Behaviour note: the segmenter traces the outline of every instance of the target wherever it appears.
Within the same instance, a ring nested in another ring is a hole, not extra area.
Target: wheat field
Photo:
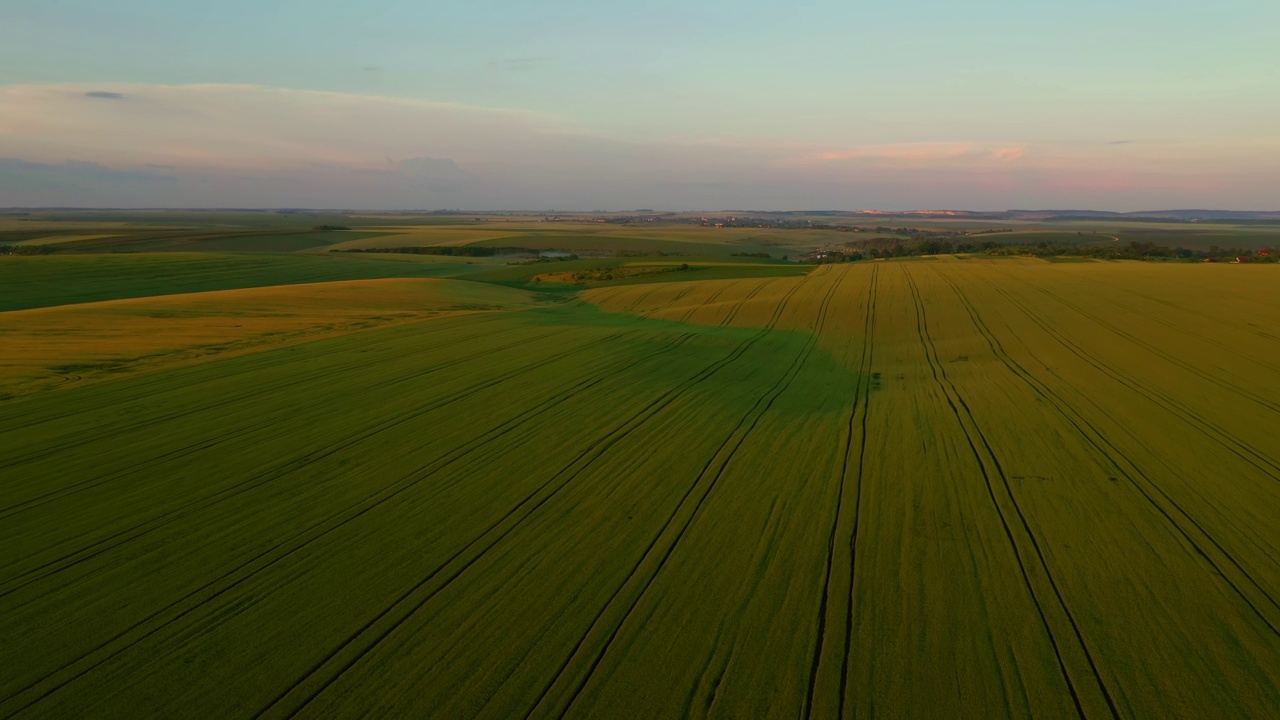
[[[616,285],[539,303],[506,288],[469,292],[465,312],[444,312],[115,378],[41,389],[0,403],[0,663],[0,716],[63,717],[85,714],[174,717],[193,707],[217,717],[328,717],[364,714],[440,717],[1263,717],[1280,707],[1280,341],[1276,271],[1268,267],[938,259],[823,266],[806,275]],[[317,312],[298,297],[329,292],[323,282],[272,295],[299,314]],[[200,292],[181,301],[207,310],[236,296]],[[130,324],[109,330],[127,343]]]

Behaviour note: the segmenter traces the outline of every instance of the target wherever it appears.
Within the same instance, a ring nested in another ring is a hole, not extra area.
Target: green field
[[[0,258],[0,311],[135,297],[329,281],[405,277],[448,277],[486,269],[481,258],[468,265],[470,259],[426,256],[329,256],[216,253],[148,253],[144,254],[60,255]]]
[[[533,717],[1265,717],[1280,705],[1280,451],[1280,322],[1274,314],[1279,267],[969,258],[799,266],[704,260],[695,269],[553,292],[530,292],[532,275],[572,263],[495,267],[427,256],[137,254],[1,258],[0,376],[50,377],[0,401],[0,716],[38,717],[314,716]],[[115,354],[147,346],[146,362],[121,362]],[[437,274],[450,280],[376,280]]]
[[[432,213],[371,214],[319,212],[176,211],[49,211],[0,214],[0,254],[9,246],[63,255],[78,254],[183,252],[192,253],[325,253],[330,251],[467,246],[569,252],[588,257],[680,255],[697,258],[723,258],[743,253],[793,259],[818,248],[880,243],[909,245],[924,240],[1034,248],[1043,243],[1052,247],[1113,246],[1149,243],[1201,253],[1217,248],[1224,260],[1239,252],[1280,248],[1280,226],[1274,220],[1185,222],[1152,218],[1066,218],[1040,220],[927,216],[868,216],[836,213],[794,214],[709,213],[667,214],[638,218],[616,213],[588,213],[582,216]]]

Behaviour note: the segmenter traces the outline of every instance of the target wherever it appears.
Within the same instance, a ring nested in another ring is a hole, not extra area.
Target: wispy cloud
[[[1026,147],[1006,147],[995,150],[993,154],[999,160],[1008,162],[1020,159],[1027,154],[1028,150]]]
[[[551,56],[531,56],[499,59],[490,61],[485,65],[486,70],[493,71],[522,72],[536,70],[544,67],[555,59]]]
[[[914,165],[930,163],[943,163],[960,160],[972,161],[995,160],[1007,162],[1019,159],[1027,153],[1026,146],[1003,144],[988,144],[968,142],[917,142],[907,143],[863,145],[833,150],[823,150],[801,154],[798,159],[802,161],[825,163],[845,163],[858,162],[882,165]]]
[[[75,204],[529,208],[656,207],[703,209],[710,207],[992,207],[1074,205],[1107,208],[1178,204],[1175,193],[1202,193],[1187,202],[1231,207],[1274,203],[1266,191],[1280,185],[1280,138],[1268,146],[1249,139],[1143,141],[1119,153],[1106,140],[1053,144],[993,140],[824,144],[792,138],[700,136],[640,140],[543,113],[390,97],[237,85],[0,85],[0,156],[16,159],[5,166],[4,204]],[[129,102],[100,102],[86,113],[85,97]]]
[[[39,86],[0,86],[0,153],[46,162],[75,157],[108,164],[147,162],[241,168],[279,168],[317,162],[362,166],[377,164],[382,157],[489,157],[526,154],[534,135],[570,130],[573,124],[539,113],[387,97],[235,85],[119,85],[105,89],[61,85]],[[142,101],[105,105],[98,113],[84,113],[75,103],[89,92]]]

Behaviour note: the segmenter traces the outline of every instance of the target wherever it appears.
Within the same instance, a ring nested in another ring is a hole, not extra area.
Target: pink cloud
[[[918,161],[946,159],[965,156],[972,152],[974,146],[970,143],[934,142],[936,143],[907,143],[857,146],[849,149],[821,152],[816,154],[815,159],[825,162],[836,162],[867,159],[895,161]]]
[[[978,163],[992,159],[1011,163],[1027,154],[1026,146],[969,142],[918,142],[865,145],[833,150],[825,150],[803,154],[795,159],[803,163],[844,163],[853,162],[868,163],[885,166],[939,163],[952,163],[958,161],[970,161]]]
[[[370,206],[601,207],[658,206],[692,208],[726,206],[796,207],[866,205],[980,207],[1075,204],[1101,207],[1194,204],[1240,206],[1273,204],[1280,171],[1280,138],[1146,138],[1128,145],[1094,142],[958,141],[844,144],[830,139],[726,136],[636,138],[533,112],[384,97],[236,85],[89,85],[0,86],[0,159],[16,159],[4,199],[17,204],[93,204],[119,198],[102,172],[83,180],[104,184],[101,195],[65,195],[77,182],[48,183],[48,194],[38,194],[40,177],[84,175],[77,166],[61,166],[69,158],[127,172],[164,164],[175,177],[200,179],[175,188],[176,205],[215,202],[202,188],[219,187],[217,202],[237,205],[268,201],[287,205],[364,203]],[[386,158],[446,158],[468,173],[466,182],[409,174]],[[126,204],[147,204],[157,191],[153,182],[128,199]]]

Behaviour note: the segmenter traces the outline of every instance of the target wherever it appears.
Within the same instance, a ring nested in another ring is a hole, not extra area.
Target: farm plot
[[[942,697],[1012,715],[1148,716],[1246,714],[1276,700],[1280,535],[1269,520],[1280,507],[1280,467],[1273,440],[1280,427],[1275,322],[1263,322],[1251,308],[1268,297],[1267,278],[1192,267],[1102,264],[1097,268],[1019,261],[1012,263],[918,263],[840,268],[846,282],[876,287],[871,398],[854,433],[858,471],[853,498],[840,504],[828,592],[808,708],[817,716],[876,713],[929,714]],[[768,296],[768,287],[793,280],[727,282],[682,294],[672,285],[645,296],[639,288],[610,288],[586,294],[601,305],[643,314],[668,314],[666,295],[695,306],[686,319],[707,322],[716,312],[735,323],[751,316],[723,309]],[[1253,694],[1235,686],[1232,677],[1266,678]],[[1227,276],[1242,284],[1236,293],[1223,292]]]
[[[1019,260],[826,265],[807,275],[597,287],[575,301],[421,320],[0,403],[0,639],[0,715],[178,716],[194,707],[218,716],[655,717],[1035,716],[1039,717],[1261,717],[1280,703],[1280,455],[1271,441],[1280,427],[1280,323],[1250,305],[1274,302],[1270,269],[1097,263],[1057,264]]]
[[[456,246],[467,245],[484,241],[501,239],[513,235],[510,230],[493,229],[492,226],[466,227],[375,226],[361,229],[367,233],[377,233],[373,236],[361,235],[336,243],[323,249],[347,250],[386,247],[413,247]]]
[[[212,356],[241,353],[379,326],[453,314],[499,310],[536,304],[535,297],[515,289],[483,287],[474,283],[428,279],[385,279],[277,286],[101,301],[0,313],[0,397],[16,395],[205,360]]]
[[[19,257],[0,257],[0,312],[126,298],[331,281],[407,277],[442,277],[458,275],[478,269],[453,259],[429,258],[430,262],[417,262],[413,256],[381,256],[205,253],[132,253],[126,254]]]

